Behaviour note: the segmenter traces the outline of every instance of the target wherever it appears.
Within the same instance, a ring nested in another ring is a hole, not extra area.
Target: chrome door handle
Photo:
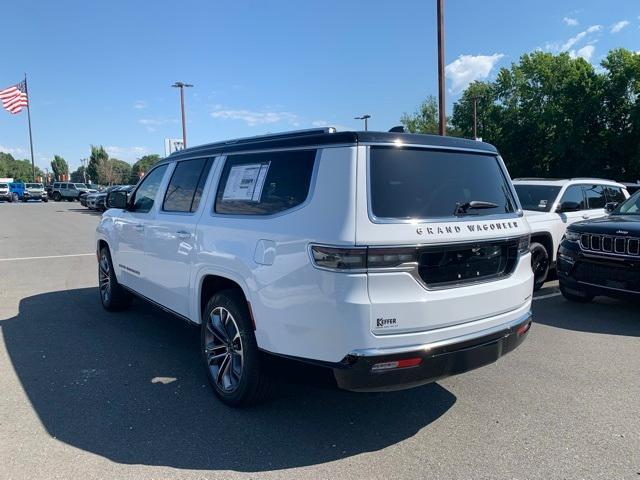
[[[582,218],[584,219],[588,219],[591,218],[587,215],[582,215]]]
[[[191,238],[192,234],[186,231],[177,231],[176,233],[178,237],[178,238],[185,239]]]
[[[135,230],[140,232],[144,230],[144,225],[142,224],[138,224],[134,226],[134,228]]]

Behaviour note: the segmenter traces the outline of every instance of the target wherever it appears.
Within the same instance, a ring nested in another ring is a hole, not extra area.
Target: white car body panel
[[[329,146],[318,149],[308,198],[302,205],[280,214],[259,217],[215,214],[213,207],[225,156],[217,157],[210,171],[197,213],[191,214],[172,214],[161,211],[162,199],[173,170],[173,164],[167,170],[151,211],[144,214],[113,209],[106,211],[97,230],[97,240],[108,242],[119,282],[195,323],[201,323],[201,292],[204,279],[210,275],[222,276],[238,284],[249,302],[256,326],[255,335],[259,348],[273,353],[328,362],[337,362],[354,350],[416,345],[484,331],[520,318],[530,310],[533,281],[529,254],[521,255],[511,275],[499,280],[434,291],[428,290],[406,272],[382,273],[347,273],[321,270],[312,264],[309,252],[310,244],[341,246],[434,244],[453,241],[450,232],[456,232],[455,242],[521,237],[529,234],[529,226],[521,214],[507,218],[482,218],[452,222],[375,224],[369,220],[367,204],[367,146]],[[399,328],[392,331],[376,329],[376,318],[388,315],[398,318]]]

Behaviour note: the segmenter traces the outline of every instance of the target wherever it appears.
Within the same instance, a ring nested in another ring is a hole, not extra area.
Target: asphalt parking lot
[[[111,315],[100,308],[92,233],[100,217],[75,203],[0,204],[0,479],[107,478],[129,479],[278,478],[353,478],[640,479],[640,317],[638,305],[600,298],[593,305],[572,305],[560,297],[552,282],[538,293],[534,305],[535,322],[527,340],[518,350],[490,366],[417,389],[387,394],[358,394],[336,391],[304,382],[283,385],[277,397],[268,404],[244,410],[233,410],[216,401],[200,368],[197,330],[137,300],[129,311]]]

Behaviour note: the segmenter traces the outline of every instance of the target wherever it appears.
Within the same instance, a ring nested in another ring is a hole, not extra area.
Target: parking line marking
[[[49,259],[62,258],[76,257],[91,256],[95,256],[95,253],[83,253],[81,254],[54,255],[46,256],[25,257],[5,258],[0,258],[0,262],[20,261],[29,260]]]
[[[533,298],[534,301],[537,300],[545,299],[554,297],[562,295],[562,293],[560,292],[554,292],[556,293],[552,293],[536,297]]]

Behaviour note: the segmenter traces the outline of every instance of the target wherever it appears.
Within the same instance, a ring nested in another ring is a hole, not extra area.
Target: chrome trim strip
[[[397,347],[360,349],[351,351],[349,355],[360,357],[381,356],[417,352],[427,352],[439,348],[454,345],[458,343],[462,343],[503,331],[511,330],[515,327],[532,319],[532,312],[530,311],[525,314],[507,323],[499,325],[476,332],[447,339],[424,344],[413,345]]]
[[[580,281],[576,281],[580,284],[598,288],[612,290],[621,292],[626,293],[636,294],[640,293],[640,291],[629,290],[625,289],[617,288],[588,282]]]

